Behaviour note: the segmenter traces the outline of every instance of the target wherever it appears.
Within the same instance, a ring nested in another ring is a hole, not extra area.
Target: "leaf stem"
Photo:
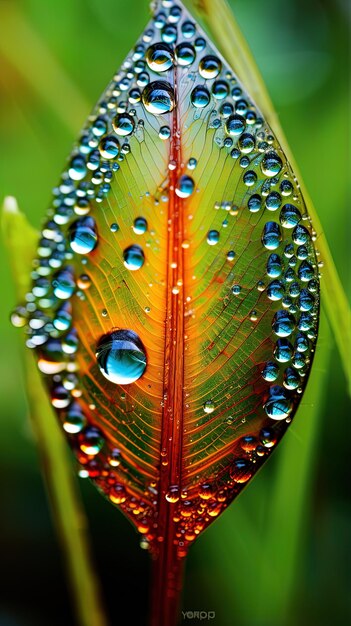
[[[150,618],[150,626],[175,626],[179,623],[180,611],[180,604],[182,591],[185,566],[185,558],[180,559],[176,553],[176,548],[170,538],[166,537],[159,545],[159,549],[157,555],[153,558],[152,569],[151,603]]]

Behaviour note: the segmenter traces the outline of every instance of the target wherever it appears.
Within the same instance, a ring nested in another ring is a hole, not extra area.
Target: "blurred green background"
[[[215,626],[342,626],[351,621],[351,506],[349,484],[350,412],[344,375],[327,323],[323,320],[315,366],[300,410],[277,452],[242,496],[195,544],[188,561],[183,610],[216,611]],[[148,0],[0,0],[0,133],[1,149],[0,196],[15,195],[34,226],[39,226],[71,146],[91,108],[144,27],[148,16]],[[349,62],[348,45],[350,8],[345,0],[231,0],[231,4],[258,63],[307,186],[317,208],[345,289],[350,293],[349,214]],[[75,623],[64,573],[63,562],[52,525],[33,435],[29,426],[21,372],[20,333],[9,326],[8,317],[15,300],[6,254],[2,247],[0,259],[3,295],[1,299],[0,380],[1,392],[0,451],[1,543],[0,626],[70,626]],[[101,580],[111,624],[144,624],[148,597],[149,556],[140,549],[137,535],[127,521],[85,481],[80,483],[90,526],[97,572]]]

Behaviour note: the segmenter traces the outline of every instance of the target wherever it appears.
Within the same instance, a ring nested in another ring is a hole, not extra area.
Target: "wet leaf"
[[[90,477],[106,497],[123,511],[143,536],[142,545],[156,555],[162,552],[164,573],[175,560],[185,556],[191,543],[231,503],[269,457],[292,420],[303,393],[313,357],[319,320],[319,278],[312,226],[298,182],[272,130],[233,71],[181,5],[165,1],[105,91],[76,144],[54,195],[38,248],[31,293],[17,322],[27,324],[27,346],[34,349],[53,404],[80,465],[80,475]]]

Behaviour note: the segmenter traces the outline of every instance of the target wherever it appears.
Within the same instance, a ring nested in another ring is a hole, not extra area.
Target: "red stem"
[[[177,556],[175,546],[165,541],[160,544],[159,555],[153,560],[152,569],[152,577],[150,622],[150,626],[177,626],[180,622],[181,598],[185,566],[185,558],[181,559]]]

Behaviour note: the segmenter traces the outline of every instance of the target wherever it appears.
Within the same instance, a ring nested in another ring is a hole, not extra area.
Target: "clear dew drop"
[[[86,425],[86,419],[80,407],[77,403],[73,403],[66,412],[64,416],[63,425],[63,429],[69,434],[77,434],[81,432]]]
[[[289,415],[292,409],[292,405],[291,400],[287,391],[282,387],[278,385],[270,387],[268,399],[264,406],[264,409],[266,413],[271,419],[278,420],[286,419]]]
[[[141,247],[137,245],[132,245],[125,249],[123,253],[124,265],[128,270],[135,271],[140,269],[144,265],[145,259],[144,253]]]
[[[89,216],[80,218],[73,222],[69,229],[69,240],[72,251],[81,255],[87,254],[93,251],[98,242],[98,238],[95,221],[92,217]]]
[[[110,136],[106,136],[101,139],[99,146],[99,151],[101,155],[104,159],[110,160],[116,158],[118,155],[120,146],[119,142],[116,137]]]
[[[82,156],[74,156],[71,160],[68,172],[70,178],[75,181],[80,181],[86,176],[87,172],[87,168],[85,160]]]
[[[190,96],[191,102],[196,108],[205,108],[210,102],[210,94],[207,88],[203,86],[196,86],[192,91]]]
[[[192,178],[186,175],[182,175],[184,176],[181,176],[177,184],[175,191],[178,197],[183,198],[188,198],[193,192],[195,187],[194,182]]]
[[[173,65],[174,59],[174,55],[172,49],[168,44],[164,43],[156,43],[148,48],[146,55],[146,60],[148,65],[151,70],[155,72],[160,73],[164,72],[170,69]]]
[[[199,73],[203,79],[210,80],[216,78],[220,73],[222,68],[222,64],[220,60],[216,57],[212,55],[207,55],[200,60],[199,67]]]
[[[300,221],[302,217],[300,212],[294,205],[290,204],[285,204],[282,208],[280,212],[280,222],[283,227],[290,229],[295,227]]]
[[[220,237],[220,235],[218,231],[216,230],[210,230],[207,235],[207,243],[211,246],[217,245],[219,241]]]
[[[73,294],[75,290],[76,286],[75,282],[72,275],[71,271],[66,268],[58,272],[54,277],[52,282],[53,290],[54,294],[58,299],[63,300],[69,299]]]
[[[112,123],[113,129],[115,133],[122,137],[127,136],[133,133],[135,127],[135,123],[133,119],[129,114],[123,113],[124,114],[119,114],[114,118]]]
[[[141,217],[137,217],[134,221],[133,226],[133,230],[135,234],[140,235],[144,234],[147,230],[148,226],[147,221],[145,218]]]
[[[147,85],[143,90],[142,97],[143,105],[147,111],[155,115],[162,115],[171,112],[175,106],[175,98],[174,91],[170,83],[163,81],[154,81]]]
[[[261,163],[261,169],[264,175],[268,177],[273,177],[279,174],[283,166],[282,161],[275,151],[271,151],[266,153]]]
[[[213,400],[208,400],[204,402],[203,408],[204,412],[208,414],[212,413],[215,409],[215,402],[214,404]]]
[[[281,231],[279,225],[275,222],[270,221],[265,224],[262,236],[262,242],[265,248],[269,250],[274,250],[278,248],[282,240],[282,236]]]
[[[242,134],[245,128],[246,123],[244,118],[242,116],[238,115],[234,114],[236,115],[231,115],[227,120],[225,125],[226,131],[229,135],[234,136],[238,136]]]
[[[176,47],[175,51],[175,55],[178,65],[183,66],[189,66],[195,61],[196,55],[196,51],[190,43],[181,43]]]
[[[159,131],[159,136],[162,140],[166,140],[170,138],[171,134],[171,131],[169,127],[167,126],[162,126]]]
[[[138,380],[143,374],[146,368],[147,361],[145,349],[140,339],[137,334],[130,330],[117,330],[104,335],[97,344],[96,353],[97,362],[101,372],[106,379],[115,384],[124,385],[130,384]]]

